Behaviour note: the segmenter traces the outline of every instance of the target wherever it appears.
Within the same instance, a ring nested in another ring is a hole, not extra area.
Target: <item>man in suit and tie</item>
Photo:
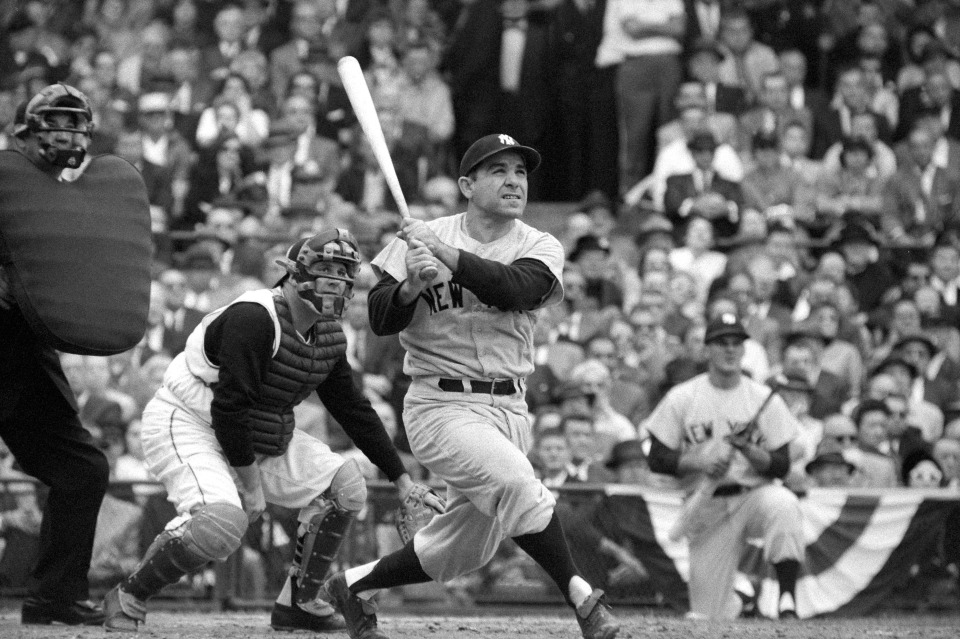
[[[918,374],[914,380],[911,390],[911,402],[928,401],[944,411],[956,400],[958,378],[951,375],[952,371],[942,365],[944,360],[939,359],[936,366],[931,365],[940,351],[933,340],[924,333],[904,335],[894,346],[894,352],[917,368]]]
[[[742,192],[738,184],[717,175],[713,167],[714,153],[717,147],[716,139],[710,131],[702,130],[695,133],[689,138],[687,145],[694,159],[695,166],[692,172],[668,177],[664,199],[664,207],[668,217],[676,226],[692,216],[700,216],[712,221],[716,237],[731,237],[736,231],[742,205]]]
[[[762,79],[758,105],[741,116],[740,121],[740,136],[739,149],[742,155],[750,155],[751,141],[758,135],[781,138],[787,122],[799,122],[808,128],[812,125],[812,116],[807,108],[796,109],[791,105],[789,87],[786,77],[781,72],[771,72]]]
[[[739,116],[747,110],[747,93],[743,87],[730,85],[721,81],[720,72],[720,65],[724,58],[724,53],[716,43],[704,40],[698,40],[688,49],[689,55],[687,62],[687,67],[690,78],[697,81],[703,85],[708,113],[724,113]]]
[[[942,304],[950,309],[956,309],[960,304],[960,248],[947,238],[941,238],[931,250],[929,260],[931,274],[929,280],[929,286],[936,290],[940,295]]]
[[[827,104],[827,98],[821,89],[807,86],[808,82],[808,64],[806,56],[798,49],[791,48],[779,52],[780,71],[787,80],[789,96],[788,100],[791,107],[799,110],[806,109],[812,114],[817,113],[825,109]]]
[[[900,115],[897,131],[897,140],[907,137],[924,110],[932,110],[938,113],[946,135],[955,140],[960,140],[960,93],[953,87],[947,74],[942,71],[935,71],[928,74],[922,86],[908,89],[901,96]]]
[[[886,207],[882,220],[885,234],[893,241],[912,239],[932,242],[937,235],[947,229],[958,227],[958,208],[960,204],[960,180],[933,162],[935,140],[927,127],[918,126],[913,129],[908,137],[911,162],[899,168],[887,183],[884,200]]]
[[[835,374],[822,369],[819,363],[824,347],[824,338],[816,331],[806,327],[798,327],[785,334],[782,361],[782,367],[785,374],[799,374],[808,380],[813,389],[809,413],[814,419],[822,419],[828,415],[840,412],[841,406],[850,396],[851,390],[846,380]]]
[[[870,97],[864,72],[858,66],[850,66],[841,71],[837,80],[835,97],[827,109],[814,114],[814,131],[812,156],[817,159],[821,159],[829,147],[851,134],[851,123],[854,114],[871,113],[876,121],[879,139],[889,143],[891,139],[890,126],[885,117],[872,111],[870,107]]]
[[[721,19],[721,0],[684,0],[684,7],[686,18],[686,27],[684,37],[684,49],[689,52],[695,50],[694,43],[699,42],[711,43],[716,42],[719,36]]]
[[[162,349],[172,356],[179,354],[184,349],[188,336],[204,317],[204,312],[187,305],[190,289],[186,275],[182,271],[175,269],[168,269],[160,275],[159,282],[163,289],[164,293]]]
[[[725,56],[720,68],[721,80],[733,86],[741,86],[747,93],[749,101],[753,102],[759,97],[761,80],[766,74],[778,70],[779,62],[773,50],[755,39],[752,23],[749,15],[743,9],[730,9],[721,17],[720,43],[725,52]]]
[[[930,131],[935,141],[934,145],[933,162],[953,175],[960,175],[960,139],[947,136],[941,110],[934,107],[928,107],[917,112],[914,121],[916,126],[924,126]],[[910,145],[907,140],[903,140],[894,147],[897,165],[902,166],[912,163],[910,156]]]
[[[173,117],[174,127],[188,144],[195,145],[197,127],[201,114],[211,103],[216,85],[208,78],[201,76],[199,50],[190,46],[180,44],[174,46],[167,55],[167,65],[172,81],[170,107]]]
[[[226,4],[216,15],[214,22],[214,31],[217,39],[216,43],[204,47],[200,53],[200,76],[208,81],[217,82],[222,80],[228,75],[230,64],[239,53],[244,50],[244,37],[247,30],[247,26],[243,10],[235,4]]]
[[[334,0],[297,0],[293,7],[289,26],[292,39],[270,52],[270,66],[271,88],[278,102],[284,99],[289,80],[297,72],[330,62],[328,54],[327,41],[337,25],[336,8]]]

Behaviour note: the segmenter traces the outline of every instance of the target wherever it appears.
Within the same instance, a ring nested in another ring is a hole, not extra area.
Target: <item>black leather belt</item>
[[[713,493],[713,497],[727,497],[740,495],[750,490],[752,487],[737,484],[720,485]]]
[[[470,384],[470,389],[466,389],[462,380],[458,379],[439,378],[438,385],[441,390],[449,392],[468,392],[499,395],[511,395],[519,391],[514,380],[496,380],[492,381],[478,380],[469,380]]]

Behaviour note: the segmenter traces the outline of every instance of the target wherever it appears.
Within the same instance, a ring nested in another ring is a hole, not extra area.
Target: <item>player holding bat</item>
[[[382,639],[372,599],[379,589],[434,580],[443,582],[483,566],[493,557],[501,541],[509,537],[549,573],[575,614],[585,639],[614,639],[620,627],[606,606],[603,592],[587,584],[574,564],[550,492],[537,478],[526,454],[532,442],[532,423],[524,398],[526,376],[533,372],[533,331],[540,310],[562,300],[563,249],[557,239],[522,222],[527,196],[527,177],[540,163],[540,153],[504,134],[479,138],[462,157],[458,184],[467,202],[466,212],[428,222],[404,220],[400,238],[388,245],[372,262],[381,278],[369,295],[370,325],[377,335],[398,333],[407,352],[403,370],[413,378],[402,412],[411,448],[418,461],[447,484],[447,510],[417,532],[403,548],[372,563],[335,574],[324,583],[328,599],[344,616],[352,639]],[[418,275],[434,259],[440,264],[438,276],[427,284]]]
[[[648,462],[652,471],[696,479],[706,477],[702,485],[713,486],[712,494],[691,510],[685,531],[690,547],[690,593],[691,615],[698,618],[732,618],[739,614],[741,603],[733,589],[734,575],[748,538],[762,538],[764,558],[774,565],[780,588],[779,618],[796,618],[795,588],[804,546],[798,497],[773,481],[786,475],[790,465],[788,446],[800,427],[779,395],[771,397],[771,389],[741,374],[741,364],[747,332],[733,313],[722,313],[709,321],[705,338],[708,352],[708,372],[672,388],[647,421],[652,443]]]

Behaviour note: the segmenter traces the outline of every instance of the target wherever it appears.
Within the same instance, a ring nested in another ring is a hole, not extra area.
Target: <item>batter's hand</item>
[[[433,279],[425,281],[421,279],[420,274],[427,267],[436,267],[436,261],[434,255],[431,251],[422,241],[415,239],[408,240],[408,249],[405,259],[405,264],[407,272],[407,282],[419,287],[418,290],[423,290],[421,289]]]
[[[749,434],[745,429],[744,431],[728,434],[725,438],[728,443],[734,448],[741,451],[751,445]]]
[[[729,469],[732,461],[733,460],[729,455],[724,457],[707,461],[704,466],[704,472],[712,479],[719,479],[725,476]]]
[[[437,255],[443,247],[443,243],[430,227],[421,220],[413,218],[407,218],[403,220],[398,236],[409,244],[414,240],[417,240],[427,247],[433,255]]]

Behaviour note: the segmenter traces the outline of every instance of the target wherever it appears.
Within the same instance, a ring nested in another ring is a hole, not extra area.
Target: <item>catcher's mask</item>
[[[332,318],[339,318],[342,314],[345,304],[353,296],[353,284],[360,262],[360,257],[356,241],[349,232],[343,229],[329,229],[311,237],[299,240],[288,249],[285,258],[277,260],[277,264],[284,267],[289,275],[294,281],[299,297],[323,317]],[[342,263],[346,268],[346,277],[320,271],[318,267],[321,263]],[[344,283],[341,295],[323,291],[325,280],[336,280]]]
[[[66,84],[60,83],[46,87],[26,103],[23,115],[23,122],[19,124],[15,123],[15,134],[23,136],[32,133],[37,135],[41,157],[55,167],[64,168],[77,168],[83,162],[94,126],[91,107],[87,98],[82,92]],[[72,147],[62,148],[53,143],[53,134],[62,132],[72,134]],[[65,115],[69,117],[69,124],[65,124],[53,117],[57,115]]]

